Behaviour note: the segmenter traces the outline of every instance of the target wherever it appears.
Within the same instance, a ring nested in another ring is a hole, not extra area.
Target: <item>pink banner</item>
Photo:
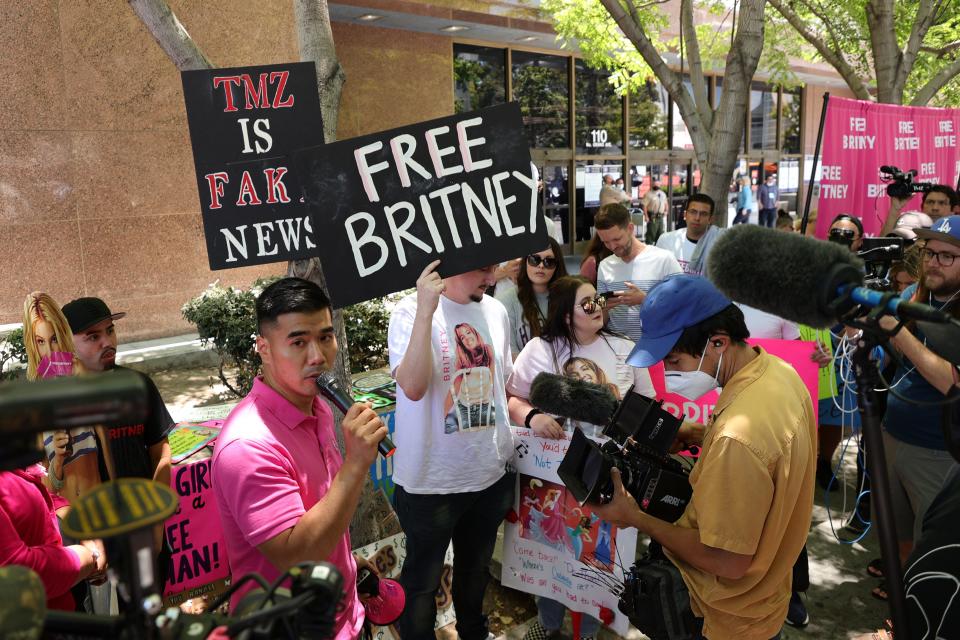
[[[171,484],[179,498],[179,509],[164,523],[166,540],[172,552],[169,562],[165,596],[186,592],[189,598],[204,591],[204,586],[230,576],[225,545],[212,484],[211,457],[193,462],[174,465],[171,475]]]
[[[816,349],[816,343],[811,341],[764,339],[749,339],[748,343],[762,347],[769,353],[782,359],[793,366],[810,392],[813,403],[815,421],[817,419],[819,379],[819,366],[811,359],[811,355]],[[662,363],[650,368],[651,377],[658,399],[664,400],[664,409],[677,416],[683,415],[686,419],[705,424],[713,412],[718,396],[717,392],[711,392],[694,401],[665,391]]]
[[[960,150],[957,143],[960,132],[960,110],[922,107],[909,107],[830,97],[824,128],[816,236],[825,239],[834,216],[843,213],[861,217],[866,235],[878,235],[889,208],[886,184],[880,180],[879,166],[896,166],[904,172],[913,169],[917,171],[916,181],[956,186],[960,164]],[[921,210],[921,197],[917,194],[902,211]]]

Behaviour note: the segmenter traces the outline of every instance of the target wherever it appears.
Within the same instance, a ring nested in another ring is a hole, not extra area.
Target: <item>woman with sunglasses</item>
[[[633,342],[604,328],[602,309],[605,300],[597,295],[594,285],[582,276],[560,277],[550,285],[547,319],[540,336],[530,340],[515,361],[513,371],[507,382],[508,406],[511,422],[531,429],[540,437],[558,439],[566,438],[564,428],[557,419],[532,407],[528,399],[533,378],[542,371],[579,378],[592,378],[610,383],[618,389],[621,398],[632,384],[639,393],[653,398],[655,392],[648,371],[632,367],[625,362],[633,347]],[[532,625],[525,636],[525,640],[557,637],[565,612],[564,603],[538,596],[538,621]],[[595,618],[584,615],[581,626],[581,639],[593,638],[602,623]],[[565,370],[572,359],[582,364],[589,362],[589,366],[579,369],[594,372],[591,376],[576,375]],[[588,436],[599,437],[602,426],[579,424]],[[565,425],[572,430],[571,420]]]
[[[505,306],[510,321],[512,353],[514,360],[529,340],[540,335],[547,310],[548,286],[557,279],[567,275],[560,245],[550,237],[548,249],[526,256],[518,275],[516,288],[497,294],[496,298]]]

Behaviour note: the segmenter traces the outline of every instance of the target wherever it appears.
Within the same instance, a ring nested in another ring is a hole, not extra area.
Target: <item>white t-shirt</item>
[[[625,262],[616,255],[607,256],[598,267],[597,290],[601,293],[609,291],[621,291],[626,290],[625,282],[629,281],[638,288],[646,292],[669,275],[683,272],[676,258],[667,250],[653,246],[647,245],[631,262]],[[639,312],[640,306],[621,305],[609,311],[609,328],[615,331],[626,335],[636,342],[642,334],[640,323]]]
[[[442,295],[432,320],[431,345],[433,360],[433,376],[424,397],[419,402],[409,399],[398,384],[395,423],[394,481],[409,493],[424,494],[456,493],[482,491],[500,479],[513,452],[512,437],[509,427],[504,382],[512,371],[507,313],[501,303],[485,295],[480,303],[459,304]],[[388,333],[390,369],[395,373],[407,350],[416,312],[416,292],[401,299],[391,315]]]
[[[691,273],[688,269],[688,265],[697,247],[697,243],[690,241],[687,236],[686,229],[679,229],[674,231],[662,234],[656,243],[657,247],[667,250],[676,258],[684,273]]]
[[[745,323],[752,338],[765,339],[774,339],[795,340],[800,338],[800,333],[797,324],[776,316],[740,303],[734,303],[740,308],[744,315]]]
[[[632,384],[636,392],[651,398],[656,394],[647,369],[631,367],[625,361],[634,347],[633,342],[617,336],[601,336],[587,346],[575,345],[571,356],[561,342],[553,342],[559,352],[555,353],[552,344],[540,338],[534,338],[527,343],[515,362],[513,372],[507,382],[507,392],[514,396],[529,398],[531,384],[536,375],[544,371],[601,384],[609,384],[617,399],[622,399]],[[580,426],[588,436],[600,436],[603,426],[593,425],[567,420],[564,424],[565,431],[572,432],[575,426]]]

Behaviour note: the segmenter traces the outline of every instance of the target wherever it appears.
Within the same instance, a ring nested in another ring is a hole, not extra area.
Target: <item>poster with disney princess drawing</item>
[[[620,529],[599,518],[588,505],[581,505],[566,489],[556,473],[569,445],[570,440],[552,440],[538,437],[529,429],[512,427],[516,449],[514,463],[519,471],[515,505],[506,518],[501,581],[506,586],[561,602],[570,610],[585,613],[601,620],[621,635],[627,632],[629,621],[617,608],[618,598],[614,593],[622,585],[624,573],[634,561],[638,535],[635,529]]]

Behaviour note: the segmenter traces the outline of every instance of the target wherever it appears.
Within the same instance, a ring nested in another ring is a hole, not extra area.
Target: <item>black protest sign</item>
[[[264,66],[191,71],[181,73],[202,211],[209,263],[212,270],[306,258],[316,254],[316,235],[302,200],[302,190],[290,166],[290,154],[295,148],[324,144],[323,131],[314,62]]]
[[[338,308],[413,286],[425,266],[437,258],[442,259],[438,272],[445,277],[545,249],[548,243],[544,220],[537,204],[537,185],[517,103],[511,103],[294,152],[294,160],[316,231],[320,258],[334,306]]]

